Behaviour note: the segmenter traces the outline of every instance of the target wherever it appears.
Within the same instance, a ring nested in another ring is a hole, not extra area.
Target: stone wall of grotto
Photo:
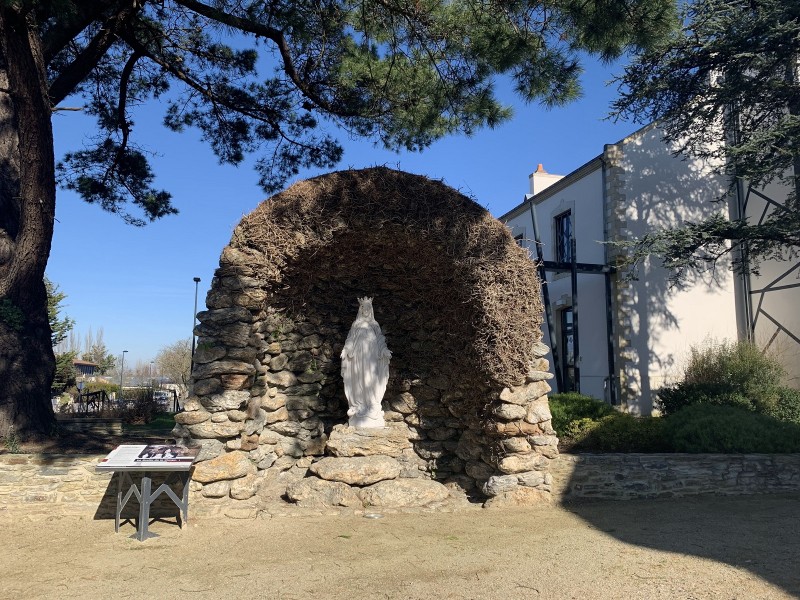
[[[193,393],[176,419],[175,435],[184,443],[202,446],[191,486],[205,497],[253,503],[281,501],[306,506],[390,507],[431,506],[459,497],[491,506],[537,502],[550,498],[551,480],[547,466],[558,453],[548,405],[546,347],[541,343],[539,285],[533,264],[504,227],[479,205],[437,181],[383,168],[335,173],[299,183],[268,200],[243,219],[223,253],[196,330],[198,341],[193,363]],[[375,313],[391,351],[390,378],[383,405],[387,428],[380,430],[348,428],[339,354],[358,309],[359,296],[372,296]]]

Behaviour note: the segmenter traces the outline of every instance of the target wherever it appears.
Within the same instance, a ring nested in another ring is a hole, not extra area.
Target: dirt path
[[[0,598],[187,598],[356,599],[362,598],[653,599],[755,599],[800,597],[800,495],[775,496],[639,501],[498,511],[474,510],[451,514],[396,514],[373,520],[360,517],[288,517],[253,520],[196,520],[182,531],[173,523],[155,522],[150,529],[162,536],[143,543],[130,539],[132,524],[115,536],[112,522],[64,518],[32,520],[0,511]]]

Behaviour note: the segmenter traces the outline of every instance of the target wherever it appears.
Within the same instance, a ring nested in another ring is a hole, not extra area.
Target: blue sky
[[[222,166],[194,132],[172,133],[161,126],[162,110],[154,106],[134,115],[136,141],[158,153],[153,160],[157,187],[169,190],[180,213],[140,228],[127,225],[118,217],[81,201],[74,193],[58,190],[55,231],[47,273],[66,295],[63,312],[75,320],[79,340],[90,330],[103,329],[106,346],[117,357],[127,349],[126,366],[151,362],[161,347],[191,336],[195,293],[194,277],[199,277],[198,311],[205,309],[205,298],[222,249],[229,241],[233,228],[267,196],[259,189],[251,161],[238,167]],[[550,173],[567,174],[603,151],[603,144],[614,143],[638,127],[634,124],[603,121],[616,89],[605,84],[619,68],[587,61],[583,78],[584,98],[567,106],[550,110],[517,102],[512,93],[500,93],[503,100],[514,105],[515,117],[503,126],[473,135],[446,138],[420,154],[386,152],[368,142],[342,138],[346,148],[340,168],[384,165],[439,179],[469,196],[498,217],[518,204],[528,190],[528,176],[540,162]],[[56,159],[80,147],[84,138],[92,133],[92,120],[76,112],[62,112],[54,116]],[[299,179],[323,173],[311,170],[300,173]]]

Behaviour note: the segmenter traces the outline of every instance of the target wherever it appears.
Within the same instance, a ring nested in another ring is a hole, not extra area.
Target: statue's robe
[[[387,386],[389,375],[389,351],[379,325],[371,315],[371,303],[368,311],[360,308],[359,315],[352,325],[341,354],[342,362],[341,371],[349,407],[348,413],[350,426],[359,427],[381,427],[385,425],[381,404]]]

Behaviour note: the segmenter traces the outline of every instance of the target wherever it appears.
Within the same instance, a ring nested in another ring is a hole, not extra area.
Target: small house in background
[[[800,272],[798,260],[762,262],[759,275],[735,275],[722,263],[713,272],[693,273],[682,288],[671,287],[668,273],[655,258],[641,265],[637,280],[629,280],[620,267],[626,250],[605,242],[633,240],[652,230],[679,226],[686,221],[699,221],[724,208],[733,219],[743,214],[756,224],[773,211],[781,210],[788,191],[779,186],[756,190],[742,184],[726,204],[713,201],[725,195],[729,182],[701,160],[677,157],[653,123],[614,144],[606,145],[601,154],[564,177],[547,173],[541,165],[530,177],[530,192],[522,203],[501,217],[519,243],[529,249],[534,260],[542,260],[544,279],[543,293],[550,310],[545,325],[545,341],[556,351],[550,355],[554,391],[576,391],[599,398],[635,414],[651,414],[656,391],[680,379],[690,348],[712,339],[752,339],[760,348],[775,351],[788,371],[791,386],[800,384]]]
[[[77,372],[78,378],[94,377],[97,369],[99,366],[98,364],[88,361],[74,359],[73,364]]]

